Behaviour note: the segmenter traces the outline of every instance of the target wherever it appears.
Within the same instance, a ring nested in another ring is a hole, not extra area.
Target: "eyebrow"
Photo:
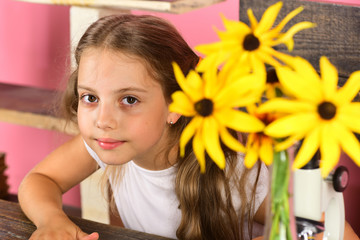
[[[137,92],[147,92],[147,90],[145,89],[134,87],[126,87],[128,88],[123,88],[113,91],[116,93],[121,93],[134,91]],[[81,89],[93,92],[97,92],[96,90],[90,87],[81,85],[78,85],[77,89]]]

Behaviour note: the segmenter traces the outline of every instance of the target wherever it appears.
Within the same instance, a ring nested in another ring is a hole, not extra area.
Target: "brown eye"
[[[128,97],[123,98],[122,103],[128,105],[132,105],[138,102],[138,99],[134,97],[130,96],[126,96]]]
[[[86,102],[89,103],[99,102],[98,101],[98,100],[96,96],[92,95],[83,95],[81,99]]]

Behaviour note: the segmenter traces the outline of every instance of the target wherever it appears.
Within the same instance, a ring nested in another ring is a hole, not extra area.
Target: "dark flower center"
[[[267,72],[267,75],[266,82],[271,84],[278,83],[279,81],[278,77],[277,76],[276,71],[273,67],[271,70],[270,68]]]
[[[258,38],[251,33],[247,35],[246,35],[244,39],[243,46],[244,49],[248,51],[252,51],[257,49],[260,45],[260,42]]]
[[[333,103],[329,102],[322,102],[322,103],[318,105],[318,112],[321,118],[326,119],[324,120],[329,120],[333,118],[335,116],[336,112],[336,107]]]
[[[213,102],[209,99],[203,99],[195,103],[194,107],[195,107],[196,112],[200,115],[204,117],[206,117],[212,114],[213,110]]]

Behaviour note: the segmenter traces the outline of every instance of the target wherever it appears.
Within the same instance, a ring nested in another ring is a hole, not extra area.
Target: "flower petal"
[[[220,144],[218,130],[218,125],[215,119],[211,117],[204,118],[204,122],[202,136],[203,143],[204,141],[205,148],[211,159],[217,164],[220,169],[224,169],[226,161],[225,162],[225,157]]]
[[[304,133],[299,133],[301,134],[296,134],[289,137],[282,141],[275,144],[275,151],[279,152],[287,149],[291,147],[298,141],[304,138]]]
[[[312,129],[316,127],[319,122],[318,117],[313,113],[298,113],[280,118],[271,123],[266,127],[264,131],[266,135],[271,136],[277,138],[282,138],[290,136],[296,134],[304,134],[304,135]]]
[[[316,91],[321,91],[321,82],[320,77],[310,62],[305,59],[298,56],[292,58],[292,61],[288,62],[288,63],[299,75],[303,77],[304,81],[306,81],[308,85],[309,84],[313,84],[312,86],[316,88]]]
[[[202,91],[203,81],[198,72],[191,70],[186,77],[185,81],[188,86],[195,91],[202,93]]]
[[[273,160],[273,147],[271,138],[264,136],[266,137],[262,137],[261,141],[261,145],[259,150],[259,154],[261,161],[262,161],[267,165],[271,165]]]
[[[269,55],[273,56],[278,59],[282,61],[282,62],[288,64],[286,65],[291,65],[288,63],[292,63],[293,62],[295,57],[292,56],[281,52],[276,50],[269,46],[262,46],[262,50],[265,52]],[[271,64],[271,65],[275,67],[275,66],[279,66],[281,65],[277,62],[275,65]]]
[[[305,22],[301,22],[294,25],[285,33],[280,35],[280,37],[272,44],[277,45],[281,43],[285,43],[289,51],[292,51],[294,43],[293,36],[300,31],[305,29],[312,28],[317,25],[311,22],[307,22],[303,21]]]
[[[276,72],[279,80],[283,87],[293,95],[302,100],[307,100],[313,102],[320,102],[322,99],[322,95],[320,81],[319,77],[314,77],[313,71],[316,71],[312,67],[309,69],[310,66],[302,61],[296,61],[300,64],[301,62],[304,68],[298,71],[303,71],[303,73],[297,72],[292,70],[288,67],[277,67]],[[305,74],[306,71],[309,74]]]
[[[252,9],[248,9],[247,12],[247,13],[249,20],[252,31],[254,31],[258,25],[258,22],[256,18],[253,13]]]
[[[263,122],[258,119],[257,118],[239,110],[231,109],[223,109],[222,111],[218,111],[220,112],[215,116],[218,121],[224,126],[226,126],[234,130],[241,132],[258,132],[263,130],[264,126]]]
[[[310,112],[315,112],[316,110],[315,106],[312,104],[308,102],[294,100],[290,100],[282,98],[274,98],[264,103],[259,106],[258,111],[260,113],[276,112],[287,113]]]
[[[357,72],[352,73],[349,78],[346,82],[344,86],[340,89],[338,91],[336,95],[336,101],[338,104],[339,105],[349,102],[358,94],[360,87],[360,71],[355,71]]]
[[[253,134],[249,134],[248,142],[246,148],[247,149],[246,154],[244,160],[244,165],[248,168],[252,168],[255,163],[256,163],[258,159],[259,145],[258,141],[253,141],[256,139],[255,134],[257,133],[251,133]]]
[[[244,159],[244,163],[247,168],[252,168],[257,161],[258,159],[258,152],[254,149],[249,149],[246,154]]]
[[[171,95],[173,101],[169,106],[169,111],[181,114],[185,116],[192,116],[196,115],[196,112],[194,108],[194,104],[182,91],[177,91]]]
[[[360,121],[357,120],[360,119],[360,104],[359,102],[355,102],[346,105],[339,108],[339,112],[337,115],[338,120],[354,132],[360,133]]]
[[[260,76],[261,78],[263,74],[265,79],[266,79],[266,68],[264,63],[260,60],[262,58],[260,58],[256,55],[260,53],[256,52],[255,54],[250,54],[250,56],[251,66],[253,67],[252,72],[256,74],[260,74]]]
[[[338,77],[338,73],[337,69],[333,66],[327,58],[323,56],[323,57],[320,58],[320,66],[321,76],[323,84],[324,96],[325,100],[328,100],[334,96],[334,95],[337,90]]]
[[[300,168],[307,164],[315,154],[319,147],[320,143],[320,128],[316,128],[308,134],[305,138],[294,160],[293,167],[292,165],[293,170]]]
[[[203,118],[201,117],[194,117],[187,126],[186,126],[181,135],[179,143],[180,145],[180,156],[182,156],[182,158],[185,154],[185,147],[188,142],[194,135],[199,129],[199,128],[202,124]]]
[[[339,143],[338,143],[336,135],[339,134],[334,131],[333,124],[329,123],[330,124],[324,124],[321,133],[320,148],[321,158],[320,162],[321,174],[323,178],[325,178],[338,162],[340,157],[340,150]]]
[[[230,20],[226,18],[223,14],[220,14],[220,16],[224,25],[225,29],[229,31],[234,31],[240,33],[247,32],[251,31],[250,30],[249,26],[242,22],[235,20]]]
[[[239,139],[233,137],[228,131],[225,127],[221,127],[220,130],[220,135],[221,139],[226,146],[235,151],[240,152],[245,152],[245,147],[240,143]]]
[[[226,45],[225,46],[223,42],[217,42],[219,43],[215,43],[206,45],[200,45],[194,48],[201,53],[202,53],[207,56],[201,60],[196,68],[197,71],[202,72],[206,71],[206,70],[211,68],[214,66],[218,66],[226,60],[231,56],[231,51],[229,50],[225,51]],[[231,43],[229,49],[233,50],[237,47],[232,43]]]
[[[208,69],[204,72],[203,76],[205,83],[203,87],[204,94],[204,98],[211,99],[213,99],[216,95],[221,87],[222,87],[222,85],[218,80],[217,68],[215,67],[211,68],[213,69]]]
[[[208,44],[202,44],[195,47],[195,50],[206,55],[207,56],[211,54],[218,53],[216,54],[222,53],[226,53],[227,55],[235,49],[239,48],[239,41],[234,39],[233,39],[230,38],[225,41],[221,41]],[[206,58],[202,59],[205,60],[205,59]]]
[[[340,124],[338,124],[337,123],[335,132],[336,131],[338,138],[341,147],[348,156],[360,167],[360,146],[359,142],[352,132],[350,131]]]
[[[226,106],[229,107],[238,107],[248,105],[249,103],[253,103],[258,101],[265,86],[265,77],[259,74],[249,74],[244,76],[240,76],[237,80],[232,81],[226,86],[214,97],[214,101],[216,104],[217,108],[222,108]],[[249,94],[247,99],[245,94]],[[232,77],[236,77],[233,74]]]
[[[262,17],[257,27],[254,32],[255,35],[258,36],[267,31],[272,27],[275,21],[282,6],[283,5],[281,1],[280,1],[276,3],[267,8]]]
[[[181,69],[178,65],[178,64],[174,62],[172,65],[173,65],[174,73],[177,81],[182,90],[184,91],[186,95],[190,97],[192,99],[197,99],[202,98],[202,92],[197,88],[199,87],[198,85],[196,89],[195,87],[194,89],[194,85],[189,84],[188,81],[183,74],[182,70]],[[191,73],[193,74],[189,76],[194,76],[192,75],[196,73]],[[198,79],[195,80],[198,81]]]
[[[274,53],[274,51],[268,50],[272,48],[268,46],[266,46],[265,44],[261,46],[260,47],[254,54],[256,54],[257,58],[261,59],[263,62],[275,67],[280,66],[281,66],[280,62],[273,57],[275,56],[269,53],[272,52]]]
[[[281,31],[289,21],[302,11],[303,11],[304,8],[301,6],[295,9],[285,16],[286,17],[282,20],[281,21],[281,22],[272,30],[277,33],[281,32]]]
[[[205,155],[205,148],[202,141],[201,134],[201,130],[199,133],[195,134],[195,135],[193,139],[193,149],[194,153],[197,158],[200,168],[201,173],[205,173],[206,166]]]
[[[195,50],[207,56],[213,53],[219,52],[222,48],[223,50],[223,42],[215,42],[213,43],[201,44],[194,47]],[[205,59],[205,58],[201,60],[199,64],[200,66]]]

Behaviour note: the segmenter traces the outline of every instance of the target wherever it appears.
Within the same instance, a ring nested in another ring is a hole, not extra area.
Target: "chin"
[[[107,157],[102,158],[100,157],[101,160],[106,164],[110,166],[122,165],[127,163],[132,160],[130,159],[123,159],[115,158],[117,159],[109,158],[105,158]]]

